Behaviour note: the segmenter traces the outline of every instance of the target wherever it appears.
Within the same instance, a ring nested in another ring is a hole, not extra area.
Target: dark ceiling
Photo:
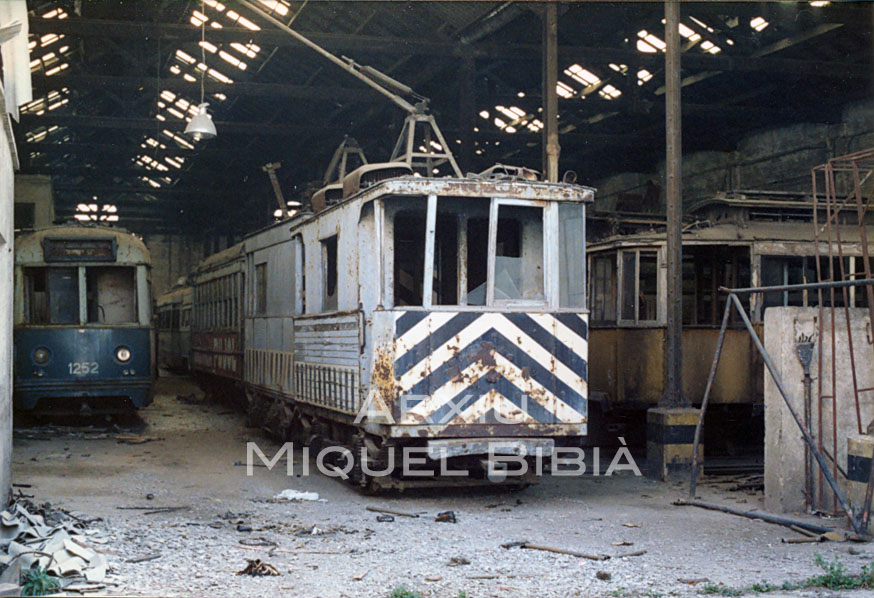
[[[287,199],[302,194],[312,180],[320,180],[335,148],[347,133],[358,140],[371,162],[388,159],[405,114],[391,103],[234,0],[142,0],[30,2],[34,98],[15,130],[23,172],[52,175],[58,216],[68,219],[82,202],[117,205],[121,224],[137,232],[183,231],[238,235],[268,223],[275,202],[263,164],[282,161],[278,176]],[[333,53],[377,68],[431,99],[431,109],[452,144],[464,171],[479,171],[498,161],[541,169],[541,134],[535,131],[541,99],[540,3],[486,2],[352,2],[252,0],[273,7],[273,14]],[[873,3],[683,3],[683,151],[727,151],[753,130],[797,122],[838,123],[842,105],[872,95]],[[664,39],[662,3],[585,3],[559,5],[559,78],[575,96],[559,99],[561,170],[574,169],[585,184],[624,171],[650,172],[664,156],[663,53],[638,50],[642,30]],[[201,28],[197,25],[201,9],[206,14],[206,62],[214,75],[206,77],[206,92],[218,130],[218,138],[193,144],[183,137],[185,110],[200,102]],[[495,107],[519,108],[525,115],[512,122]],[[578,79],[563,71],[574,64],[587,71]],[[494,121],[497,116],[510,125],[502,130]]]

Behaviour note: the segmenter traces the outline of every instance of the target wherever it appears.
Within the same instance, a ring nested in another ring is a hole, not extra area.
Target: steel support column
[[[560,151],[557,118],[557,95],[556,91],[558,63],[557,31],[558,21],[558,5],[554,2],[549,2],[545,5],[542,17],[543,28],[542,43],[543,47],[542,56],[542,79],[543,117],[544,127],[542,131],[543,159],[544,180],[558,182],[558,166]]]
[[[665,364],[665,390],[659,404],[664,407],[676,407],[689,406],[682,392],[682,239],[681,235],[682,221],[681,101],[680,61],[681,57],[679,27],[680,3],[669,0],[665,2],[665,37],[667,46],[665,64],[666,95],[666,172],[667,228],[667,298]]]

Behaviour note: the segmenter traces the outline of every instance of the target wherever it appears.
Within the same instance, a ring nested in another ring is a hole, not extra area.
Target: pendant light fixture
[[[206,62],[205,45],[205,26],[206,20],[201,20],[201,49],[203,70],[201,76],[201,98],[200,103],[197,108],[197,113],[188,123],[185,129],[184,133],[196,141],[211,139],[217,136],[216,128],[212,118],[207,111],[209,103],[204,101],[205,95],[205,79],[208,70]],[[206,16],[205,4],[202,0],[201,7],[201,11],[202,15]]]

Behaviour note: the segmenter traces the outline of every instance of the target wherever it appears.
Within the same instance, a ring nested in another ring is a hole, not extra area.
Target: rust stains
[[[383,348],[377,347],[376,352],[376,357],[372,373],[372,384],[377,390],[382,399],[388,404],[394,401],[398,397],[399,388],[396,384],[395,379],[392,356]]]

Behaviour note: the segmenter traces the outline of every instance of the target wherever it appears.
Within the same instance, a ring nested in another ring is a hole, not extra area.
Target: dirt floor
[[[245,466],[247,441],[256,441],[270,456],[278,449],[256,429],[245,427],[244,417],[225,406],[185,402],[177,398],[197,391],[185,377],[161,378],[155,403],[115,431],[18,426],[14,448],[14,482],[32,486],[24,490],[35,499],[104,520],[95,524],[100,550],[105,552],[114,571],[102,593],[144,595],[263,595],[388,597],[399,586],[429,597],[540,596],[691,596],[748,587],[763,580],[776,585],[799,582],[821,572],[814,555],[840,560],[851,573],[874,560],[874,546],[847,543],[787,544],[780,540],[799,535],[785,528],[697,508],[672,506],[672,501],[685,494],[685,485],[659,483],[626,473],[616,476],[551,477],[524,491],[512,493],[501,490],[445,490],[365,498],[335,480],[317,474],[288,477],[283,464],[270,470],[257,466],[249,478]],[[711,478],[701,485],[700,498],[748,510],[761,509],[762,493],[730,492],[730,485]],[[521,540],[586,554],[613,556],[603,561],[500,545]],[[263,559],[281,575],[256,577],[235,574],[247,566],[247,559]],[[271,499],[284,489],[318,492],[321,501],[277,502]],[[418,518],[395,517],[393,522],[380,522],[367,505],[420,514]],[[458,523],[435,522],[437,512],[453,510]],[[793,592],[792,596],[847,594],[808,590]],[[844,527],[843,521],[817,519],[818,524]],[[153,512],[161,507],[182,507],[173,511]],[[644,555],[618,557],[642,550]]]

